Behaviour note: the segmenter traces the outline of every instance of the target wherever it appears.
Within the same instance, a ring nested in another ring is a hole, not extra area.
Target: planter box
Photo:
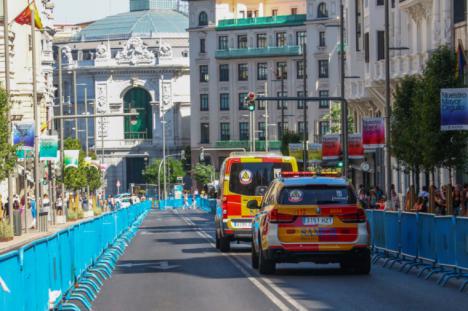
[[[13,239],[13,237],[0,237],[0,242],[5,242],[12,241]]]

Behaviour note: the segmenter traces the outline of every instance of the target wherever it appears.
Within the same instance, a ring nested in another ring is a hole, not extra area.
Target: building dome
[[[137,36],[143,38],[157,38],[160,33],[185,33],[188,26],[188,18],[184,13],[171,9],[151,9],[149,10],[133,11],[106,17],[91,24],[77,34],[74,41],[94,41],[127,39],[133,36]]]

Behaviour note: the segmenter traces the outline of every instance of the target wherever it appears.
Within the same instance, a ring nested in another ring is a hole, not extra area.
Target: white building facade
[[[303,122],[304,103],[300,101],[283,102],[286,109],[282,109],[281,102],[268,101],[268,126],[265,119],[265,103],[257,103],[253,128],[249,124],[249,112],[244,99],[248,92],[252,91],[259,95],[278,96],[304,96],[304,74],[307,75],[307,95],[319,97],[338,96],[339,65],[337,47],[339,31],[339,0],[281,1],[277,0],[251,1],[204,0],[200,1],[189,1],[189,19],[192,111],[191,116],[191,141],[193,161],[197,161],[201,148],[222,148],[226,151],[210,151],[204,154],[217,170],[232,148],[248,148],[251,128],[255,129],[256,151],[265,150],[265,137],[268,130],[269,150],[279,150],[283,128],[301,134],[306,128],[310,142],[320,141],[320,136],[328,132],[328,122],[320,121],[329,110],[329,101],[309,102],[307,112],[307,126]],[[306,47],[307,60],[306,73],[304,69],[304,43]]]
[[[65,114],[75,114],[75,84],[76,86],[76,110],[78,114],[89,112],[112,114],[125,113],[137,111],[138,117],[117,117],[89,119],[87,128],[85,119],[65,121],[65,138],[78,136],[84,148],[88,139],[88,147],[97,153],[99,159],[103,156],[104,164],[107,168],[105,175],[106,192],[112,194],[129,190],[131,184],[144,184],[142,172],[147,164],[151,163],[153,159],[162,157],[163,149],[163,125],[165,131],[166,149],[167,155],[178,152],[189,145],[190,103],[188,43],[188,19],[185,11],[180,11],[179,1],[164,1],[132,0],[130,4],[131,12],[108,17],[90,24],[70,39],[56,42],[55,57],[63,57],[63,92],[65,104]],[[54,81],[58,87],[58,73],[56,69]],[[58,55],[58,47],[62,48],[62,55]]]

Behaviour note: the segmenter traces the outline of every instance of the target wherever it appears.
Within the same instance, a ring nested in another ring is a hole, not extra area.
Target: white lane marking
[[[130,268],[134,267],[145,266],[150,268],[154,268],[162,270],[167,270],[179,267],[180,266],[174,265],[168,265],[170,264],[166,261],[163,261],[155,264],[153,263],[130,263],[117,265],[117,267]]]
[[[250,269],[248,264],[247,264],[242,260],[237,258],[232,255],[224,253],[220,253],[224,256],[237,268],[258,288],[274,303],[282,310],[290,310],[287,306],[277,299],[275,293],[274,293],[259,282],[256,278],[260,279],[267,283],[269,287],[286,300],[299,311],[306,311],[308,310],[296,301],[290,296],[278,287],[272,282],[268,279],[259,275],[256,271],[254,271],[255,277],[246,269]],[[216,248],[215,244],[211,241],[214,241],[214,238],[205,232],[201,229],[190,219],[182,215],[181,215],[183,220],[189,225],[199,228],[196,232],[201,236],[205,238],[210,241],[209,243],[212,247]]]

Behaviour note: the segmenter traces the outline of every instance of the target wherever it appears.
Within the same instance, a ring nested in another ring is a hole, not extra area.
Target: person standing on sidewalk
[[[57,215],[63,215],[63,202],[62,195],[59,195],[57,199],[56,206],[57,211]]]
[[[33,195],[30,195],[29,198],[29,203],[31,210],[32,218],[32,222],[30,228],[35,230],[37,221],[37,216],[36,201]]]
[[[42,212],[47,216],[47,220],[50,221],[51,221],[50,205],[50,201],[48,195],[46,194],[44,194],[42,204]]]

